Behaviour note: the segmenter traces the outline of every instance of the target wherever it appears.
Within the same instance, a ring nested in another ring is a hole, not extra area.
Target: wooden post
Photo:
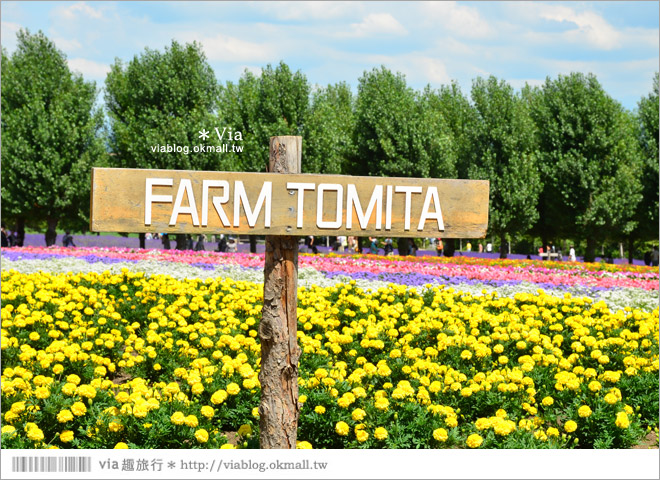
[[[261,386],[261,400],[259,408],[260,420],[260,447],[266,449],[296,449],[296,443],[299,412],[298,395],[298,360],[301,352],[297,342],[297,289],[298,267],[298,236],[267,235],[266,240],[266,247],[264,273],[264,301],[259,331],[261,346],[261,369],[259,375]],[[302,136],[280,136],[270,138],[270,150],[269,173],[300,173]]]

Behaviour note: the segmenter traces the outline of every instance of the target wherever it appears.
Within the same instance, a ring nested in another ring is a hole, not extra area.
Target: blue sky
[[[539,86],[546,78],[577,71],[594,73],[609,94],[631,110],[641,97],[651,92],[653,73],[659,70],[659,2],[158,2],[3,2],[1,43],[9,53],[15,50],[17,29],[42,30],[66,55],[72,68],[101,87],[109,67],[117,58],[127,61],[147,47],[162,50],[174,39],[180,42],[200,41],[219,82],[236,81],[245,69],[257,72],[268,63],[275,64],[283,60],[294,70],[301,70],[312,84],[325,85],[345,80],[355,89],[362,72],[382,65],[405,74],[410,86],[420,90],[429,83],[434,89],[455,79],[465,92],[469,91],[473,78],[494,75],[518,88],[527,83]]]

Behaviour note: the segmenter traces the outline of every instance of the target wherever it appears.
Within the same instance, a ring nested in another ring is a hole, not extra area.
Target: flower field
[[[300,448],[629,448],[658,426],[658,271],[649,267],[458,258],[300,255],[298,337],[302,353],[299,366],[300,414],[298,437]],[[227,448],[258,446],[259,358],[258,324],[262,311],[263,255],[112,249],[23,248],[2,250],[2,443],[5,448]]]

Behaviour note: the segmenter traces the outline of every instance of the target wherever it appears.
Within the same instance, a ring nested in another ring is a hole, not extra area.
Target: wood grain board
[[[310,235],[339,235],[413,237],[480,238],[485,237],[488,221],[489,181],[479,180],[428,179],[381,177],[362,177],[333,175],[224,172],[96,168],[92,172],[92,184],[90,226],[92,231],[111,232],[141,232],[209,234]],[[426,218],[420,231],[419,225],[422,215]],[[216,203],[225,214],[223,220]],[[436,214],[438,204],[442,215]],[[406,229],[406,210],[409,224]],[[347,216],[347,203],[351,208]]]

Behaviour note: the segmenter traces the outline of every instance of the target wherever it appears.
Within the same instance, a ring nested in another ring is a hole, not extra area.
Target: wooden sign
[[[362,177],[334,175],[220,172],[94,168],[92,174],[91,231],[258,234],[265,235],[341,235],[406,237],[480,238],[485,236],[488,220],[489,181],[468,180]]]

